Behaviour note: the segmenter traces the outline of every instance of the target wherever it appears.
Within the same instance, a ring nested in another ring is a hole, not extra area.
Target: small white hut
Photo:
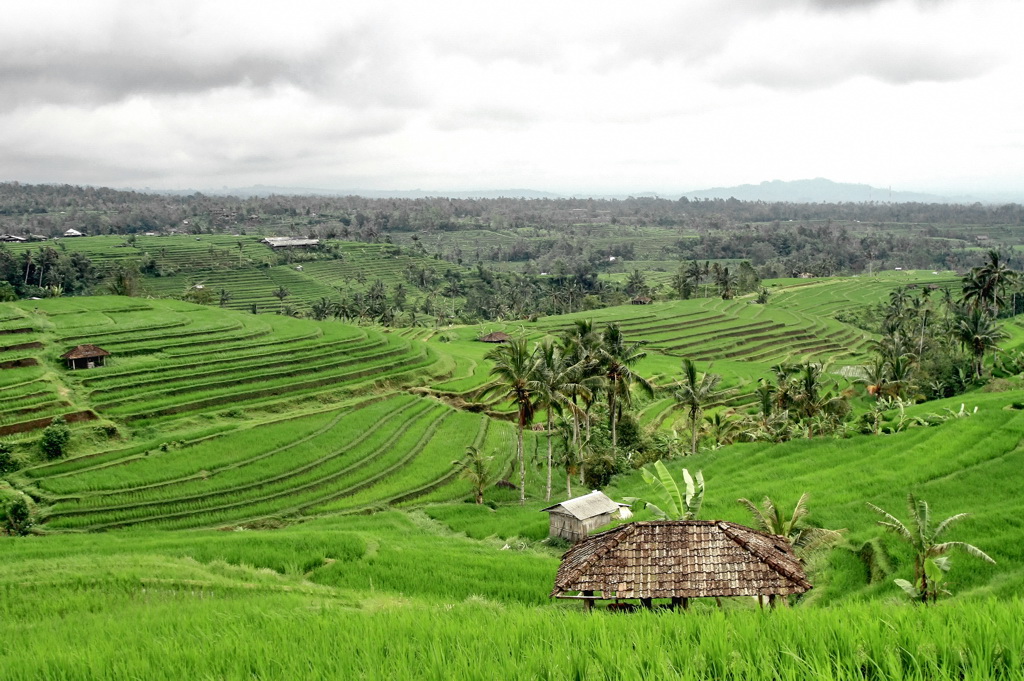
[[[596,490],[586,495],[571,499],[543,509],[542,512],[548,512],[550,516],[549,536],[560,537],[572,542],[578,542],[586,538],[590,532],[611,522],[616,519],[630,517],[629,505],[615,502],[600,491]]]

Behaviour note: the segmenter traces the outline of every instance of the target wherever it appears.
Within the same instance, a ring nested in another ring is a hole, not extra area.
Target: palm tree
[[[694,259],[687,267],[685,275],[687,279],[691,282],[691,286],[694,291],[698,290],[703,278],[703,271],[699,263]]]
[[[574,320],[574,325],[562,335],[562,350],[566,363],[573,367],[575,387],[569,387],[573,408],[573,443],[577,450],[577,456],[581,462],[580,469],[581,485],[583,480],[581,422],[585,422],[588,442],[590,438],[591,420],[588,415],[596,393],[603,389],[604,383],[603,371],[600,364],[601,357],[598,352],[601,344],[601,335],[595,330],[592,319]],[[578,407],[582,399],[584,406],[582,410]]]
[[[888,393],[888,388],[889,366],[887,361],[880,355],[874,358],[873,362],[861,367],[863,375],[855,380],[857,382],[864,383],[868,394],[874,397],[877,401],[884,395]]]
[[[798,408],[799,415],[805,418],[811,418],[821,412],[829,416],[836,416],[842,414],[845,410],[846,400],[842,394],[834,394],[826,388],[837,386],[834,380],[824,378],[827,374],[827,365],[823,365],[807,362],[796,367],[798,372],[793,399]]]
[[[563,416],[558,422],[556,426],[561,445],[561,454],[556,461],[557,465],[564,468],[566,476],[566,489],[567,498],[572,498],[572,476],[580,471],[582,464],[582,448],[577,446],[577,431],[575,420],[571,422]]]
[[[735,420],[729,418],[729,415],[721,412],[717,412],[712,415],[705,417],[707,431],[710,435],[713,443],[713,448],[717,448],[724,445],[732,444],[740,433],[739,426]]]
[[[686,409],[690,423],[691,433],[691,454],[696,455],[698,448],[698,425],[705,406],[721,396],[722,392],[716,389],[721,380],[721,376],[705,372],[698,380],[696,366],[693,361],[685,357],[682,361],[683,377],[682,382],[677,381],[675,388],[674,395],[676,402]]]
[[[955,548],[993,564],[996,562],[980,549],[968,543],[956,541],[938,543],[938,539],[952,526],[971,515],[967,513],[957,514],[946,519],[933,528],[931,522],[929,505],[926,501],[916,499],[913,494],[908,494],[907,501],[911,527],[877,506],[867,503],[870,508],[884,517],[878,524],[909,542],[915,553],[914,566],[915,583],[911,584],[905,580],[895,580],[908,594],[926,603],[937,598],[943,573],[949,569],[948,559],[944,555]]]
[[[458,469],[461,477],[469,481],[474,491],[476,504],[483,504],[483,495],[489,481],[488,463],[492,460],[494,456],[484,456],[477,446],[470,446],[466,447],[466,459],[453,461],[452,465]]]
[[[495,383],[484,391],[484,395],[499,392],[517,407],[517,455],[520,477],[520,504],[525,506],[525,462],[523,444],[523,435],[525,427],[532,422],[535,409],[530,383],[534,378],[537,361],[533,354],[527,350],[526,339],[520,338],[498,346],[485,355],[485,359],[495,362],[489,374],[497,379]]]
[[[974,358],[972,365],[975,377],[980,378],[983,372],[984,356],[988,350],[997,350],[999,342],[1007,337],[1006,333],[999,328],[993,318],[989,316],[982,307],[972,307],[958,318],[954,330],[955,336],[964,348],[969,350]]]
[[[1006,304],[1003,295],[1007,286],[1017,278],[1017,274],[1002,261],[1000,253],[994,249],[988,252],[989,261],[980,267],[973,268],[969,274],[963,279],[963,295],[965,302],[969,303],[971,307],[986,307],[991,309],[994,317],[998,316],[999,309]]]
[[[737,285],[737,278],[735,274],[730,272],[727,266],[721,267],[716,276],[716,283],[719,288],[719,294],[724,301],[733,298],[735,289]]]
[[[613,451],[617,448],[617,414],[619,402],[627,406],[631,403],[632,385],[638,385],[648,396],[653,396],[653,387],[649,381],[632,371],[632,366],[647,356],[645,351],[639,350],[647,341],[626,342],[617,323],[609,323],[602,335],[602,341],[598,349],[598,359],[603,370],[606,383],[605,389],[608,396],[610,427]]]
[[[760,507],[743,497],[737,501],[746,507],[751,513],[758,528],[768,533],[783,537],[796,550],[803,554],[811,553],[815,550],[830,546],[841,538],[843,530],[831,530],[806,525],[805,519],[809,512],[807,505],[809,494],[805,492],[801,495],[789,517],[769,496],[765,496]]]
[[[625,290],[628,295],[635,296],[647,295],[649,288],[645,276],[639,270],[634,269],[632,273],[629,275],[625,284]]]
[[[589,398],[589,392],[586,386],[577,382],[578,371],[576,365],[568,365],[559,348],[554,342],[547,340],[535,349],[536,362],[533,377],[528,387],[536,395],[535,406],[546,410],[547,452],[547,466],[546,501],[550,501],[552,484],[553,432],[552,424],[555,411],[560,413],[564,409],[574,409],[573,397]]]

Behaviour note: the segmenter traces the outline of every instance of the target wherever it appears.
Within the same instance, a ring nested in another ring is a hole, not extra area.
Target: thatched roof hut
[[[560,537],[572,542],[579,542],[586,538],[590,531],[606,525],[618,517],[629,517],[628,510],[626,515],[620,515],[622,508],[628,509],[628,504],[617,503],[600,491],[596,490],[591,493],[550,506],[540,511],[550,513],[550,523],[549,536]]]
[[[497,331],[478,338],[477,341],[489,343],[502,343],[509,342],[513,339],[508,333]]]
[[[767,596],[773,601],[775,596],[802,593],[812,588],[799,561],[784,538],[757,531],[730,521],[637,521],[593,536],[574,546],[565,553],[558,571],[552,597],[585,599],[589,607],[596,599],[638,599],[647,606],[654,598],[671,598],[673,604],[687,604],[689,598],[747,596]]]
[[[654,301],[650,298],[645,296],[637,296],[631,300],[631,304],[636,305],[649,305]]]
[[[95,367],[104,365],[104,358],[111,355],[111,353],[97,346],[88,344],[78,346],[60,356],[66,361],[69,369],[90,369]]]

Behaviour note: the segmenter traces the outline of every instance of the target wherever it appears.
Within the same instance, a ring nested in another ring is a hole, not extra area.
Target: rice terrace
[[[1024,209],[1017,205],[530,199],[368,199],[359,197],[162,195],[62,186],[0,184],[0,430],[0,679],[52,679],[1020,679],[1024,673],[1024,316]]]

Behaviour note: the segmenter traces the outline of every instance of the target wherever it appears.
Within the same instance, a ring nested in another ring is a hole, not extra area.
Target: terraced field
[[[612,309],[590,315],[578,314],[571,318],[593,318],[597,324],[615,320],[630,339],[646,340],[650,351],[707,362],[724,359],[769,364],[782,362],[819,361],[823,359],[854,360],[863,354],[867,339],[863,332],[829,318],[804,312],[801,306],[754,305],[750,299],[726,301],[709,298]],[[558,317],[529,328],[555,334],[569,328],[568,318]]]
[[[639,402],[637,416],[643,426],[669,434],[688,427],[670,394],[682,357],[692,358],[722,375],[728,394],[710,410],[749,406],[756,383],[776,363],[830,360],[854,365],[863,359],[870,336],[829,316],[842,306],[871,304],[885,299],[893,287],[910,281],[951,281],[936,274],[914,273],[863,279],[781,282],[767,304],[710,298],[603,309],[528,322],[442,329],[384,329],[237,312],[176,301],[105,297],[49,299],[0,306],[0,434],[22,451],[30,451],[41,430],[58,414],[71,421],[76,443],[69,458],[25,467],[13,480],[40,502],[48,528],[68,530],[105,529],[135,525],[169,528],[231,526],[281,518],[351,513],[376,507],[449,500],[469,490],[451,465],[471,444],[490,454],[493,477],[510,476],[514,451],[511,405],[490,398],[483,404],[480,390],[492,380],[486,355],[493,347],[475,339],[498,328],[535,340],[560,334],[578,319],[590,318],[598,328],[614,320],[630,340],[645,340],[648,357],[636,368],[659,387],[653,400]],[[61,366],[60,353],[89,342],[113,353],[103,369],[72,372]],[[335,263],[322,263],[303,274],[287,267],[263,269],[267,276],[324,276]],[[528,459],[538,460],[544,434],[527,433]],[[541,475],[539,466],[530,470],[531,480]]]
[[[27,466],[11,478],[39,503],[41,520],[54,530],[97,530],[140,525],[162,529],[231,526],[289,518],[359,512],[385,505],[404,505],[423,499],[442,501],[465,495],[469,488],[452,465],[471,444],[490,454],[494,480],[509,473],[515,433],[510,422],[456,409],[428,396],[403,392],[402,387],[464,379],[466,366],[416,337],[333,322],[317,323],[283,316],[242,314],[175,301],[102,297],[32,301],[4,305],[0,339],[11,339],[0,354],[9,364],[0,371],[0,403],[8,442],[28,451],[53,416],[64,415],[72,422],[75,436],[71,457]],[[101,346],[112,354],[102,368],[77,371],[63,369],[59,354],[84,342]],[[100,421],[100,430],[89,427],[83,420]],[[536,450],[537,438],[530,432],[527,443]]]
[[[20,399],[3,402],[6,420],[24,419],[32,408],[33,421],[77,406],[101,417],[143,428],[215,409],[263,409],[320,395],[334,399],[385,381],[397,384],[414,376],[447,375],[452,362],[427,346],[396,335],[335,323],[318,324],[288,317],[232,313],[180,302],[109,298],[51,299],[21,306],[24,316],[12,320],[11,326],[32,330],[8,335],[22,341],[1,355],[10,367],[0,372],[0,390]],[[97,344],[113,354],[101,371],[70,372],[62,368],[59,354],[80,344]],[[21,421],[7,425],[16,431]]]
[[[340,409],[259,426],[237,433],[213,436],[169,453],[108,458],[98,463],[84,461],[79,468],[69,468],[64,462],[28,470],[39,490],[53,501],[46,520],[54,529],[106,529],[129,525],[145,525],[168,529],[242,523],[259,519],[356,511],[376,505],[406,502],[441,488],[453,480],[451,444],[467,439],[466,445],[486,446],[490,421],[485,417],[452,410],[440,403],[404,394],[381,399],[373,398]],[[456,486],[446,491],[449,496],[463,492]]]

